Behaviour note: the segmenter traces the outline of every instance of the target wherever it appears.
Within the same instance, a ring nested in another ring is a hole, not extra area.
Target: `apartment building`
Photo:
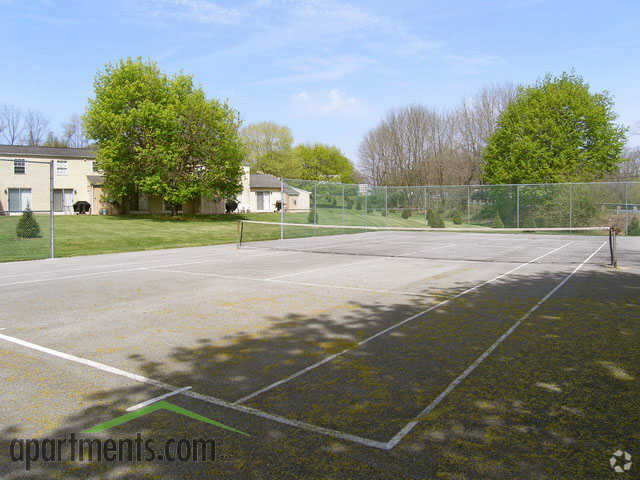
[[[55,214],[74,214],[73,205],[79,201],[87,201],[91,206],[91,214],[117,214],[118,210],[108,199],[103,188],[104,178],[96,168],[95,151],[91,149],[17,146],[0,145],[0,214],[18,214],[28,208],[36,212],[50,211],[50,165],[53,161],[53,197]],[[311,193],[284,183],[284,191],[281,195],[281,184],[279,179],[271,175],[251,173],[249,166],[244,166],[241,179],[242,191],[237,197],[239,212],[274,212],[277,208],[277,203],[282,200],[288,210],[304,211],[309,209]],[[126,212],[134,214],[168,214],[172,209],[160,198],[141,194],[127,205]],[[225,212],[225,199],[203,197],[181,206],[179,211],[185,214],[216,214]]]

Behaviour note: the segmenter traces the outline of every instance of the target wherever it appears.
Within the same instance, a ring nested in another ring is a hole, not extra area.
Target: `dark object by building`
[[[78,214],[86,214],[90,213],[91,207],[91,206],[88,202],[84,201],[79,201],[73,204],[74,213]]]

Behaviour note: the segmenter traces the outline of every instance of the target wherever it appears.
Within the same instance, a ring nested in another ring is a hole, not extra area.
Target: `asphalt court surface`
[[[402,238],[390,232],[368,244],[366,235],[288,240],[238,248],[231,245],[1,264],[0,375],[5,385],[1,395],[4,426],[21,429],[21,436],[40,435],[64,426],[81,411],[125,391],[127,402],[144,401],[168,391],[67,358],[15,343],[11,338],[177,387],[189,386],[204,399],[179,394],[173,400],[197,411],[238,424],[252,435],[266,435],[273,424],[299,435],[310,435],[317,442],[335,440],[371,442],[373,448],[392,448],[389,442],[488,350],[519,321],[563,281],[569,285],[575,271],[608,272],[609,253],[604,236],[439,234],[423,239],[416,233]],[[633,239],[620,239],[620,253],[637,251]],[[390,240],[401,255],[384,255]],[[637,268],[638,258],[628,253],[629,268]],[[296,251],[308,247],[325,253]],[[360,256],[345,254],[354,250],[365,254]]]

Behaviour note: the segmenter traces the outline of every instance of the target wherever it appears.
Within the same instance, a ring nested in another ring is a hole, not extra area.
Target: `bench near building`
[[[55,214],[74,214],[73,205],[80,200],[91,204],[91,214],[118,214],[116,208],[110,203],[103,188],[104,178],[96,168],[95,153],[92,149],[15,146],[0,145],[0,214],[18,214],[28,208],[36,212],[48,212],[50,207],[50,162],[54,162],[53,177],[54,187],[53,194]],[[276,210],[276,203],[281,200],[281,181],[272,175],[251,173],[249,166],[243,166],[242,191],[237,197],[239,212],[272,212]],[[160,198],[141,194],[127,206],[127,213],[152,214],[169,214],[171,209]],[[217,198],[201,198],[182,206],[180,211],[185,214],[217,214],[225,212],[225,200]],[[284,184],[284,200],[287,210],[307,211],[310,205],[310,192]]]

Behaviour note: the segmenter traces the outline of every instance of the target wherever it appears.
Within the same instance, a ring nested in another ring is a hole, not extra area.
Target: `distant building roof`
[[[39,147],[19,145],[0,145],[0,155],[21,156],[30,157],[68,158],[87,159],[94,159],[96,155],[95,149],[87,148],[71,148],[49,147]]]
[[[99,186],[104,184],[104,177],[99,175],[87,175],[87,178],[90,184],[91,185],[95,186]]]
[[[269,174],[250,174],[250,188],[259,188],[279,190],[281,189],[281,180],[273,175]],[[284,188],[285,193],[291,196],[299,195],[298,191],[289,185],[285,183]]]

